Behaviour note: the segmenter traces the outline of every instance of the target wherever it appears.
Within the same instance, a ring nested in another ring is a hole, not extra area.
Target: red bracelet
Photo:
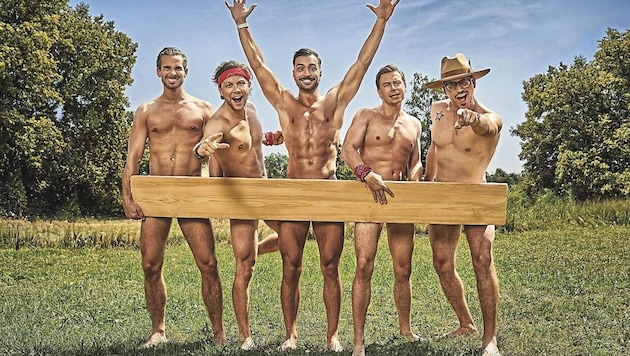
[[[271,131],[269,131],[264,133],[264,139],[262,143],[267,146],[271,146],[274,145],[274,133]]]
[[[355,176],[362,182],[365,182],[365,179],[370,172],[372,172],[372,168],[369,166],[363,163],[361,163],[355,167],[354,172]]]

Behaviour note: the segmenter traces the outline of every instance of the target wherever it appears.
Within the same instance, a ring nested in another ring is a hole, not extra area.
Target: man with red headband
[[[381,0],[378,7],[366,5],[376,16],[376,21],[355,62],[341,81],[321,96],[318,89],[321,78],[321,61],[317,53],[309,49],[299,49],[293,57],[293,77],[300,92],[295,97],[287,88],[280,84],[276,77],[263,61],[263,56],[253,38],[246,20],[257,5],[247,8],[245,0],[234,0],[232,6],[226,3],[237,26],[240,41],[246,56],[261,86],[264,95],[277,112],[289,156],[287,178],[300,179],[335,179],[337,149],[339,144],[339,136],[343,121],[345,109],[357,92],[367,70],[381,42],[386,24],[399,1]],[[281,299],[287,338],[280,347],[281,351],[295,349],[297,345],[297,315],[300,296],[299,285],[304,247],[311,222],[282,221],[279,233],[279,246],[283,261],[283,275],[281,289]],[[323,295],[327,318],[327,349],[339,352],[343,350],[338,337],[338,326],[342,294],[339,270],[339,263],[344,241],[344,222],[312,222],[313,229],[320,253],[320,266],[324,279]]]
[[[180,176],[199,176],[201,172],[201,163],[191,153],[192,148],[203,136],[203,126],[215,112],[210,103],[194,97],[184,91],[183,85],[188,72],[186,55],[179,49],[172,47],[166,47],[158,54],[156,73],[163,83],[163,93],[152,101],[140,105],[135,113],[129,139],[127,158],[122,178],[123,204],[125,214],[128,218],[142,220],[140,236],[140,249],[144,274],[144,288],[147,305],[152,325],[150,337],[143,347],[152,347],[167,341],[165,330],[165,316],[167,297],[167,291],[162,272],[166,243],[172,221],[172,218],[152,217],[145,217],[141,207],[132,199],[130,177],[139,174],[139,166],[148,141],[150,154],[149,167],[151,175]],[[217,345],[223,345],[226,341],[222,318],[222,289],[217,267],[214,238],[210,219],[200,219],[178,218],[179,226],[191,249],[196,263],[201,273],[202,297],[212,324],[213,339]]]
[[[219,94],[224,101],[217,111],[207,122],[204,129],[204,138],[194,147],[194,155],[201,160],[209,156],[210,175],[214,177],[240,177],[265,178],[266,174],[262,150],[262,140],[275,144],[282,144],[282,132],[269,133],[267,138],[263,137],[262,126],[253,104],[248,102],[251,86],[251,75],[246,65],[233,61],[220,63],[215,72],[212,80],[218,85]],[[241,342],[241,350],[252,350],[254,345],[249,324],[249,285],[252,277],[257,255],[257,238],[258,220],[241,220],[231,219],[230,223],[232,248],[236,263],[236,269],[232,292],[233,303]],[[265,221],[276,232],[278,221]]]
[[[429,88],[442,90],[449,98],[434,103],[431,108],[432,127],[431,132],[432,141],[427,154],[425,180],[430,181],[476,183],[485,183],[486,170],[495,152],[502,126],[502,118],[475,98],[474,93],[478,79],[486,75],[491,69],[473,71],[469,61],[463,54],[459,53],[453,58],[443,57],[441,64],[441,79],[425,84]],[[465,225],[464,230],[470,250],[476,278],[484,326],[482,341],[483,355],[490,356],[499,356],[496,336],[496,322],[499,294],[499,285],[493,258],[492,249],[495,233],[494,225]],[[461,230],[461,225],[429,225],[429,237],[433,253],[433,264],[444,292],[459,320],[459,328],[445,335],[451,337],[476,333],[476,328],[464,296],[463,284],[455,269],[455,254]]]

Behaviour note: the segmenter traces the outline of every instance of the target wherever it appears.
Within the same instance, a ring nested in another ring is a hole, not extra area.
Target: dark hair
[[[293,65],[295,65],[295,62],[298,57],[307,56],[313,55],[313,56],[317,58],[319,66],[321,67],[321,59],[317,53],[311,49],[307,48],[301,48],[294,53],[293,60]]]
[[[250,76],[251,77],[253,77],[251,72],[249,68],[244,64],[234,60],[233,60],[223,62],[216,68],[212,77],[212,81],[218,84],[218,79],[221,74],[226,71],[233,68],[241,68],[245,70]]]
[[[376,76],[376,85],[377,89],[379,88],[379,84],[380,78],[383,74],[388,73],[395,72],[399,72],[401,75],[404,83],[406,84],[406,81],[404,73],[396,66],[392,64],[388,64],[388,65],[383,66],[378,72]]]
[[[184,52],[181,50],[175,47],[164,47],[159,53],[157,57],[157,61],[156,62],[157,68],[161,68],[161,60],[162,56],[168,55],[169,56],[181,56],[183,59],[183,65],[185,70],[187,67],[187,58]]]

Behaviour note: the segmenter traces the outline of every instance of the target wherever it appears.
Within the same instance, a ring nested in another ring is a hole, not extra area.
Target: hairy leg
[[[410,341],[415,341],[420,340],[418,336],[411,331],[411,285],[410,280],[412,259],[414,244],[413,240],[414,228],[414,224],[389,224],[388,222],[387,226],[389,250],[392,257],[392,263],[395,277],[394,294],[395,303],[397,307],[400,333]]]
[[[354,333],[353,340],[353,356],[361,356],[365,355],[365,334],[364,330],[367,312],[371,297],[371,278],[373,274],[374,266],[374,260],[377,252],[378,240],[382,228],[382,224],[365,223],[355,223],[354,238],[356,265],[355,275],[352,288],[352,312]]]
[[[223,303],[221,282],[219,277],[216,257],[215,252],[215,242],[211,224],[209,219],[189,219],[179,218],[178,221],[181,229],[187,241],[201,275],[202,291],[202,298],[206,307],[212,326],[213,336],[215,343],[221,346],[226,343],[226,338],[223,326]]]
[[[464,296],[464,289],[462,281],[456,271],[455,266],[456,260],[455,255],[461,229],[460,225],[429,225],[429,237],[433,254],[433,266],[438,275],[442,289],[445,295],[455,312],[459,321],[459,327],[445,336],[453,337],[471,334],[477,331],[473,320]]]
[[[265,222],[274,232],[266,237],[258,243],[258,255],[260,255],[274,252],[279,250],[278,240],[279,222],[274,220],[265,220]]]
[[[482,340],[482,346],[483,350],[498,351],[496,336],[496,323],[499,295],[499,283],[495,268],[492,250],[495,233],[495,227],[491,225],[489,226],[466,226],[465,231],[470,248],[477,283],[477,287],[484,325]]]
[[[297,348],[297,315],[300,297],[299,280],[302,270],[302,264],[303,252],[307,234],[310,224],[309,222],[287,222],[279,223],[279,235],[278,240],[283,263],[283,273],[281,289],[281,301],[286,333],[285,341],[280,347],[281,351]]]
[[[167,292],[162,273],[166,240],[171,225],[172,219],[168,218],[154,218],[148,217],[142,223],[140,237],[140,249],[142,257],[142,266],[144,274],[144,289],[147,306],[152,325],[149,341],[160,336],[165,334],[165,316],[167,296]]]
[[[322,272],[324,281],[323,292],[323,298],[325,303],[327,318],[327,345],[329,349],[338,352],[343,351],[338,338],[338,327],[341,305],[342,288],[340,279],[339,264],[344,242],[344,223],[334,222],[313,222],[313,229],[317,240],[320,257],[320,268]]]
[[[232,291],[232,297],[234,309],[239,331],[239,340],[244,341],[252,336],[249,325],[250,298],[249,289],[250,282],[252,278],[257,255],[256,251],[257,245],[257,220],[238,220],[230,219],[231,233],[231,241],[236,267]]]

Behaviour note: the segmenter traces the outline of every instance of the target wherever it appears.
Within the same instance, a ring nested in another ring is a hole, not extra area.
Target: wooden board
[[[406,222],[444,224],[501,225],[505,223],[507,199],[507,185],[495,183],[478,184],[423,182],[386,182],[396,197],[388,197],[388,204],[383,205],[374,202],[371,192],[361,182],[352,181],[297,179],[221,178],[168,176],[132,176],[131,181],[132,195],[147,216],[164,217],[196,217],[309,221],[390,222]]]

